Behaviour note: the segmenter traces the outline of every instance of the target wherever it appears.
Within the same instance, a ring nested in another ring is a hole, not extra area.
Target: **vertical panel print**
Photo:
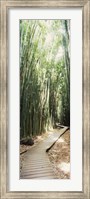
[[[70,179],[70,20],[65,20],[20,20],[19,26],[20,32],[20,178],[25,179]]]

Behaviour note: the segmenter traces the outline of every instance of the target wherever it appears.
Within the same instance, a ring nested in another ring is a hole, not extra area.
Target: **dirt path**
[[[50,161],[52,165],[54,172],[57,177],[57,178],[62,179],[69,179],[70,177],[70,130],[69,130],[59,138],[55,144],[49,151],[48,153]]]

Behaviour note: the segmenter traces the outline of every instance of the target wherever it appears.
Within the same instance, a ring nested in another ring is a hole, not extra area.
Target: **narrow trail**
[[[51,132],[48,136],[34,147],[27,151],[24,156],[24,161],[22,169],[20,174],[20,178],[23,179],[55,179],[57,178],[54,173],[53,169],[49,160],[49,159],[48,155],[46,151],[48,151],[50,149],[60,136],[64,134],[68,129],[68,127],[64,127],[59,131],[55,132]]]

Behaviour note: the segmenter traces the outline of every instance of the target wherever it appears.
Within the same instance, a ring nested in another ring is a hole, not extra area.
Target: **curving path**
[[[54,172],[48,157],[47,151],[50,149],[60,136],[64,134],[68,129],[68,127],[63,127],[65,128],[61,128],[61,130],[57,132],[53,132],[48,135],[48,137],[47,137],[39,143],[34,147],[33,147],[25,153],[23,166],[21,171],[20,178],[25,179],[54,179],[57,177],[54,174]]]

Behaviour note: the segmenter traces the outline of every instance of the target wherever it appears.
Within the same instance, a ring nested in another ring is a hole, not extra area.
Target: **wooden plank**
[[[29,176],[26,177],[26,176],[21,177],[21,179],[56,179],[56,177],[50,176],[45,176],[47,175],[43,176],[36,176],[31,178],[30,174]]]
[[[55,177],[51,174],[53,173],[40,173],[33,175],[29,174],[25,175],[27,174],[23,175],[22,176],[22,177],[27,179],[28,178],[32,179],[33,178],[40,178],[47,177],[47,179],[50,177],[54,178]]]
[[[22,171],[26,170],[30,168],[34,169],[34,170],[38,168],[38,167],[42,169],[43,168],[49,167],[48,168],[51,166],[48,164],[47,165],[43,166],[45,165],[41,165],[31,166],[32,165],[28,166],[24,166],[24,170],[23,168]]]
[[[44,168],[39,170],[39,169],[36,168],[35,170],[33,169],[34,170],[30,169],[29,169],[23,172],[23,176],[24,174],[28,174],[29,173],[30,175],[30,172],[35,174],[36,173],[41,173],[39,172],[43,173],[45,171],[50,173],[51,169],[49,168],[45,168],[44,166]]]

